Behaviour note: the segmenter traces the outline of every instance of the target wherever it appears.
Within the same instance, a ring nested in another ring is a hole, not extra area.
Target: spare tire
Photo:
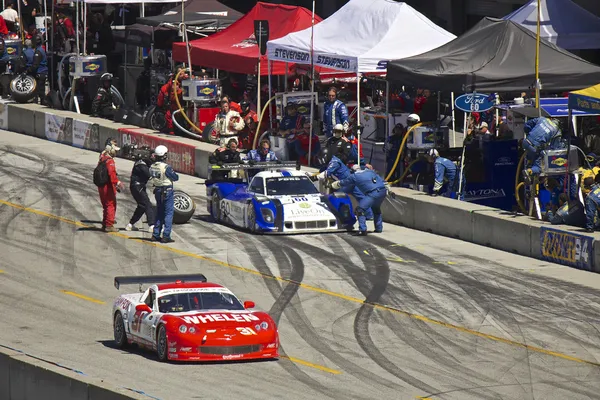
[[[145,123],[147,127],[154,130],[159,132],[163,132],[167,125],[165,112],[160,108],[155,106],[151,106],[148,110],[145,119]]]
[[[21,103],[27,103],[35,97],[37,87],[37,83],[36,79],[32,76],[25,74],[20,74],[15,77],[10,83],[10,92],[12,97],[16,102]]]
[[[205,127],[202,132],[202,138],[203,142],[210,143],[217,144],[219,143],[219,139],[217,136],[216,141],[212,133],[214,128],[214,122],[209,122]]]
[[[174,207],[173,224],[183,224],[189,221],[193,215],[195,211],[196,206],[192,198],[188,194],[184,192],[179,190],[174,190]]]

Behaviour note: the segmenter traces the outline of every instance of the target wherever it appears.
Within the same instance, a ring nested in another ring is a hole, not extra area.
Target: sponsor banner
[[[141,129],[119,128],[120,137],[119,146],[135,143],[141,146],[148,146],[151,148],[155,148],[160,145],[165,145],[168,149],[168,162],[175,171],[191,175],[195,175],[195,146],[181,143],[173,140],[166,139],[138,131]]]
[[[540,235],[541,243],[541,257],[545,260],[585,270],[591,271],[593,267],[593,238],[587,236],[569,232],[561,231],[550,228],[542,227]]]
[[[497,189],[493,188],[487,188],[483,189],[478,189],[470,190],[466,191],[465,196],[465,201],[474,201],[488,199],[505,197],[506,195],[505,191],[501,188]]]
[[[72,132],[72,118],[68,118],[61,116],[49,113],[45,113],[45,134],[46,138],[50,140],[56,142],[65,143],[71,141]],[[68,136],[69,140],[66,140]]]
[[[72,146],[82,148],[98,151],[100,149],[99,128],[98,124],[88,122],[79,120],[73,120],[72,137]]]
[[[460,96],[455,99],[455,107],[465,112],[483,112],[489,110],[493,108],[495,104],[493,99],[488,94],[474,93],[469,94],[465,94]]]
[[[315,53],[315,57],[314,61],[315,65],[332,69],[353,72],[357,70],[358,66],[358,60],[354,57],[349,57],[333,54]],[[268,45],[268,56],[269,60],[281,61],[285,62],[305,64],[311,64],[311,59],[310,52],[282,47],[275,45]]]
[[[8,128],[8,104],[13,103],[15,102],[10,101],[0,100],[0,129],[5,130],[9,129]]]

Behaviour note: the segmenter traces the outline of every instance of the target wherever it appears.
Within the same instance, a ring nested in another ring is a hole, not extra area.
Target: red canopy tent
[[[254,33],[254,20],[269,20],[269,40],[277,39],[293,32],[311,27],[312,12],[302,7],[257,2],[256,6],[247,14],[224,30],[207,37],[190,42],[191,60],[193,65],[220,69],[226,71],[238,73],[257,74],[259,51],[258,46]],[[173,57],[176,62],[188,62],[185,42],[173,43]],[[272,62],[271,75],[285,75],[285,62]],[[268,75],[267,55],[261,57],[261,75]],[[323,20],[315,14],[315,24]],[[290,70],[287,72],[292,72],[293,64],[288,64]]]

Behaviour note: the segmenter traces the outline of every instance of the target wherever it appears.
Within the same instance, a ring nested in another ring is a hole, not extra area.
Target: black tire
[[[159,132],[163,132],[166,127],[166,116],[165,112],[161,109],[153,105],[148,112],[145,119],[146,126],[154,130]]]
[[[128,345],[127,336],[123,319],[121,312],[117,312],[114,317],[113,330],[114,334],[115,344],[119,349],[125,349]]]
[[[156,340],[156,344],[158,360],[162,362],[168,362],[168,339],[165,325],[160,325],[157,335]]]
[[[21,103],[26,103],[33,99],[35,96],[37,88],[37,83],[36,79],[32,76],[24,74],[21,74],[12,79],[10,83],[10,92],[12,97],[16,102]]]
[[[190,220],[194,213],[196,208],[195,202],[193,200],[188,194],[184,192],[179,190],[175,190],[173,195],[174,197],[174,207],[173,224],[184,224]]]
[[[253,203],[248,203],[247,208],[247,228],[250,232],[254,234],[257,232],[256,225],[256,212]]]
[[[221,197],[218,192],[218,191],[215,190],[212,195],[212,199],[211,201],[212,205],[211,210],[211,215],[216,222],[222,222],[222,218],[221,207],[220,203]]]
[[[211,122],[206,125],[202,132],[202,141],[208,143],[212,143],[214,142],[211,134],[212,130],[213,132],[214,122]]]

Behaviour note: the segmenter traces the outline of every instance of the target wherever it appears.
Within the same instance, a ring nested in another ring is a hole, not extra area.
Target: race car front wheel
[[[157,353],[159,361],[164,362],[168,360],[167,337],[166,329],[164,325],[161,325],[158,332],[156,341]]]
[[[186,193],[179,190],[174,190],[174,207],[173,224],[183,224],[189,221],[193,215],[195,211],[196,207],[195,203],[191,197]]]
[[[251,233],[256,233],[256,214],[254,206],[251,202],[247,206],[247,227]]]
[[[221,212],[221,200],[219,195],[217,191],[214,191],[212,195],[212,208],[211,212],[212,216],[216,222],[221,222],[222,217]]]
[[[127,339],[123,318],[121,312],[116,312],[114,319],[114,337],[116,346],[121,349],[125,348],[128,344]]]

